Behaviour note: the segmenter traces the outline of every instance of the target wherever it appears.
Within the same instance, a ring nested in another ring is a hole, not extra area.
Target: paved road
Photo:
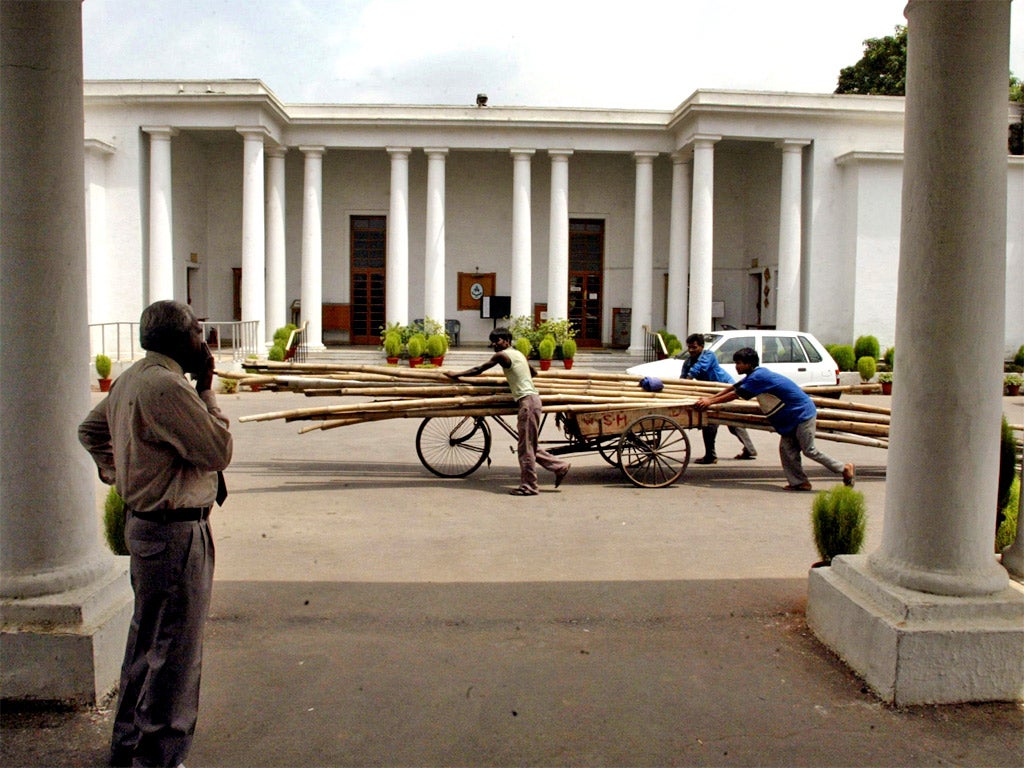
[[[222,399],[237,438],[227,505],[216,512],[217,580],[208,632],[201,715],[190,766],[493,765],[830,765],[843,766],[1024,765],[1024,711],[1011,704],[894,709],[883,705],[808,633],[804,620],[807,568],[818,559],[809,530],[810,495],[785,492],[773,434],[754,432],[759,460],[690,467],[681,483],[661,490],[635,488],[597,455],[576,455],[568,481],[556,491],[548,474],[539,497],[508,497],[518,478],[511,440],[496,431],[492,464],[465,480],[438,480],[420,466],[414,449],[415,421],[393,421],[299,436],[296,423],[237,423],[237,416],[308,404],[300,395],[248,392]],[[21,713],[4,711],[1,753],[4,766],[96,766],[104,764],[110,711]],[[858,465],[858,485],[869,503],[868,552],[880,543],[885,499],[885,451],[823,442],[826,451]],[[740,445],[722,429],[718,453],[731,457]],[[1024,421],[1024,398],[1006,399],[1011,420]],[[815,464],[810,476],[818,489],[836,479]]]

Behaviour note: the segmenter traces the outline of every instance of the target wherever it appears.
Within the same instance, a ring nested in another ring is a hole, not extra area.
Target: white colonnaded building
[[[84,83],[89,323],[133,321],[151,300],[182,299],[209,321],[257,320],[262,342],[288,321],[309,320],[309,346],[378,344],[382,325],[422,318],[460,321],[462,341],[483,341],[496,321],[481,312],[481,294],[511,316],[573,320],[581,347],[642,348],[644,326],[680,335],[726,327],[773,327],[808,330],[827,343],[851,343],[862,334],[876,335],[884,347],[894,343],[904,137],[903,97],[698,90],[672,111],[489,106],[484,96],[464,106],[284,104],[259,80],[191,81],[103,80]],[[1007,155],[1006,309],[1004,346],[1008,357],[1024,342],[1024,157]],[[1021,120],[1022,104],[1008,104],[1007,124]]]

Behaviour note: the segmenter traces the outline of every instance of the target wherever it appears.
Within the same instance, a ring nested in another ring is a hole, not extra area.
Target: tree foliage
[[[864,41],[864,54],[856,64],[843,68],[839,74],[838,83],[835,93],[842,94],[892,95],[899,96],[905,95],[906,78],[907,26],[896,25],[895,34],[880,38],[872,38]]]

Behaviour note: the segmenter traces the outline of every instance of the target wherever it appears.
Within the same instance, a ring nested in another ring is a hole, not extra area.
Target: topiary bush
[[[837,485],[829,490],[820,492],[815,497],[812,503],[812,524],[815,544],[823,562],[830,563],[834,557],[843,554],[858,554],[863,544],[866,528],[866,503],[862,493],[844,485]]]
[[[520,336],[514,340],[513,345],[518,351],[528,358],[531,356],[533,349],[530,340],[525,336]]]
[[[887,368],[891,371],[893,370],[894,362],[895,349],[892,345],[886,349],[884,354],[883,359]]]
[[[1015,354],[1013,360],[1014,364],[1023,368],[1024,368],[1024,345],[1021,345]]]
[[[995,551],[1000,552],[1015,542],[1017,530],[1019,507],[1020,483],[1019,478],[1015,477],[1007,495],[1006,505],[1002,509],[1002,518],[997,528],[995,540]]]
[[[104,505],[104,535],[108,546],[115,555],[129,555],[124,533],[125,523],[125,503],[114,486],[109,489]]]
[[[851,345],[845,345],[839,344],[832,347],[829,351],[840,370],[846,372],[855,370],[856,360],[854,349]]]
[[[279,344],[275,343],[268,351],[267,356],[268,360],[272,361],[281,362],[284,360],[285,354],[284,342]]]
[[[538,346],[538,352],[541,360],[550,360],[553,358],[555,349],[555,340],[553,336],[549,335],[543,338]]]
[[[856,339],[854,346],[855,359],[859,360],[861,357],[869,356],[877,360],[880,356],[880,346],[877,338],[870,335],[862,335]]]
[[[111,358],[103,354],[97,354],[95,360],[95,366],[98,376],[103,379],[109,378],[112,368],[112,363]]]
[[[877,367],[876,359],[872,356],[867,355],[860,357],[857,361],[857,369],[863,382],[869,382],[875,375]]]

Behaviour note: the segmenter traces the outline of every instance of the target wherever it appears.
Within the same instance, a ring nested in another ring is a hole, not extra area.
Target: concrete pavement
[[[213,519],[219,559],[204,667],[203,700],[190,766],[679,765],[1024,765],[1024,712],[1015,704],[898,708],[884,706],[808,632],[804,620],[807,568],[818,559],[810,534],[810,494],[785,493],[774,434],[753,432],[759,460],[690,467],[681,482],[668,489],[638,489],[595,454],[575,455],[569,479],[557,492],[545,474],[540,497],[510,498],[518,474],[511,439],[495,430],[492,463],[465,480],[436,479],[418,463],[414,443],[417,422],[400,420],[299,435],[297,425],[280,422],[238,424],[237,416],[307,405],[298,394],[246,393],[221,398],[235,432],[235,457],[227,476],[232,495]],[[107,709],[76,713],[16,712],[4,707],[0,753],[4,766],[104,765],[111,715]],[[826,452],[855,463],[869,510],[867,552],[881,541],[886,451],[824,442]],[[719,457],[737,454],[740,444],[723,429],[719,435]],[[1004,398],[1012,422],[1024,422],[1024,398]],[[811,481],[821,490],[838,479],[812,464]],[[702,454],[698,433],[691,433],[695,458]]]

